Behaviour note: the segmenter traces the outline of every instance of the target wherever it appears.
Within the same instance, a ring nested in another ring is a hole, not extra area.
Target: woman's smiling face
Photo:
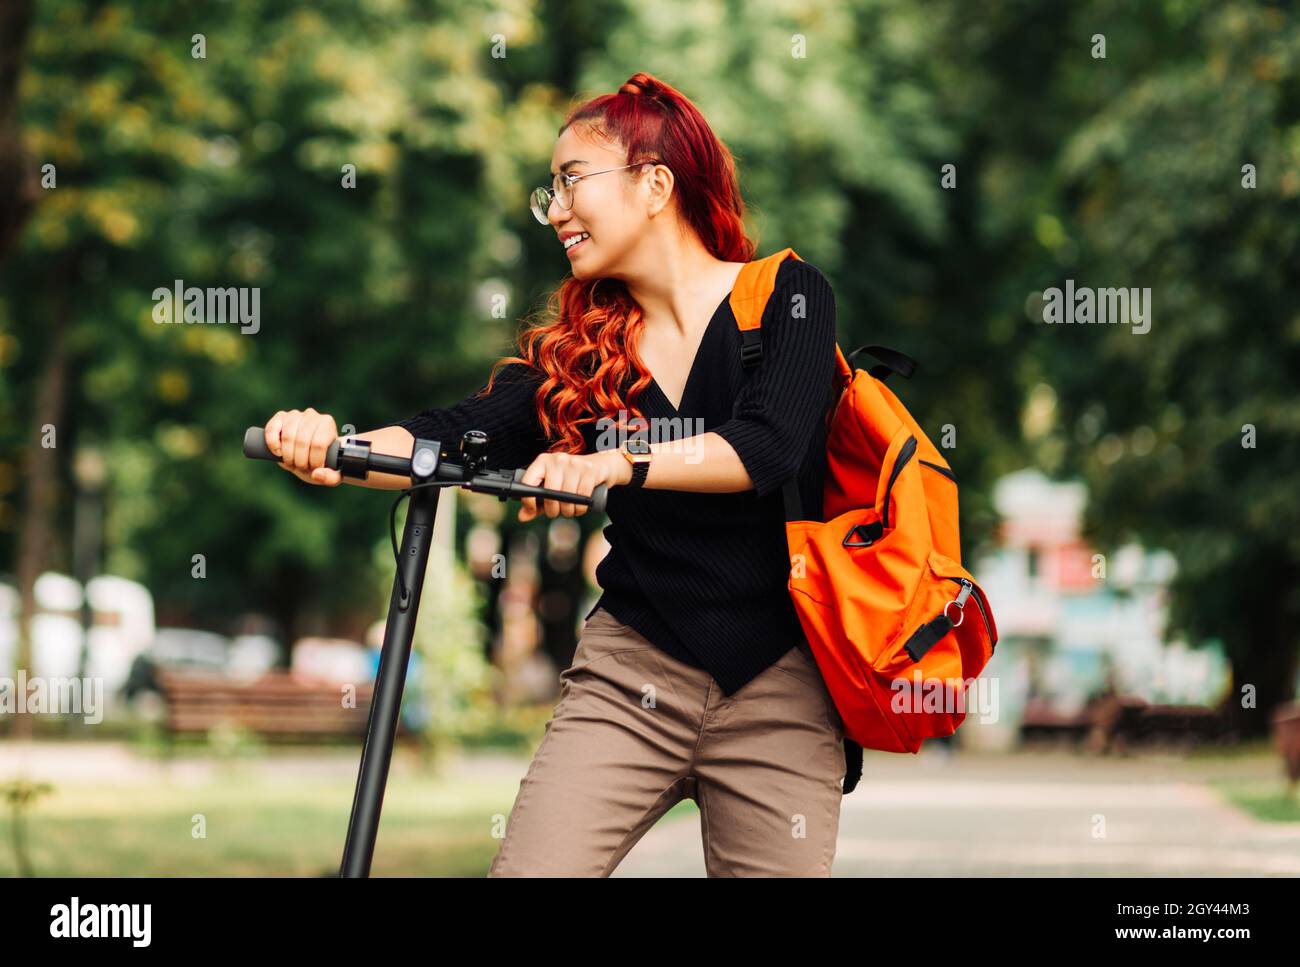
[[[551,161],[551,176],[560,173],[579,175],[606,172],[592,177],[584,177],[572,185],[572,209],[565,210],[557,200],[552,200],[547,216],[562,245],[566,238],[584,233],[588,236],[565,251],[575,279],[618,277],[627,255],[644,235],[651,214],[659,209],[654,200],[663,193],[654,189],[651,168],[644,166],[609,172],[627,164],[626,152],[616,145],[606,145],[578,125],[569,125],[557,140]]]

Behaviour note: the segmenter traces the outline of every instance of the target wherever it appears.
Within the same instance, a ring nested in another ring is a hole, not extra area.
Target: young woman
[[[782,483],[797,478],[803,519],[820,519],[825,455],[824,415],[831,404],[836,328],[833,291],[817,268],[795,258],[781,264],[762,325],[762,365],[742,371],[741,337],[728,299],[741,268],[755,257],[731,156],[687,97],[651,76],[638,72],[614,94],[597,97],[569,113],[551,156],[552,187],[533,192],[533,215],[554,230],[573,271],[550,300],[549,322],[521,333],[520,356],[505,357],[480,391],[452,407],[431,409],[365,435],[376,451],[409,454],[415,437],[455,442],[469,428],[489,433],[488,466],[527,467],[524,482],[586,494],[607,483],[610,550],[596,572],[603,595],[588,614],[572,664],[561,673],[561,697],[521,786],[489,875],[608,875],[657,818],[686,796],[699,804],[707,875],[829,875],[835,851],[845,766],[842,724],[789,600]],[[321,465],[338,430],[332,417],[310,409],[277,412],[266,425],[266,442],[288,471],[313,484],[338,485],[340,474]],[[547,517],[582,515],[586,507],[543,500]],[[365,486],[404,489],[408,479],[372,473]],[[519,513],[524,521],[540,513],[531,499]],[[628,443],[630,427],[649,447]]]

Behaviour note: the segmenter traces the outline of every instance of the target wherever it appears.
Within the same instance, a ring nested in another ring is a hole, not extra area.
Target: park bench
[[[1087,708],[1071,713],[1065,713],[1052,708],[1048,702],[1040,698],[1032,698],[1027,700],[1021,723],[1021,736],[1027,740],[1046,738],[1074,742],[1084,738],[1092,726],[1092,720]]]
[[[1126,722],[1133,740],[1138,742],[1167,741],[1212,742],[1223,738],[1229,730],[1227,719],[1216,709],[1198,705],[1152,704],[1137,710],[1130,722]]]
[[[219,727],[241,727],[268,738],[303,738],[365,735],[373,683],[360,683],[356,686],[355,707],[344,707],[342,686],[336,683],[304,681],[283,670],[273,670],[251,680],[242,680],[218,673],[167,670],[159,672],[159,682],[166,708],[164,723],[167,734],[204,733]],[[399,734],[406,728],[399,723]]]
[[[1133,745],[1172,744],[1187,746],[1220,741],[1229,736],[1229,722],[1220,710],[1200,705],[1150,703],[1138,696],[1110,694],[1099,698],[1089,706],[1092,728],[1089,738],[1090,745],[1095,751],[1122,750]]]
[[[1055,711],[1044,700],[1032,699],[1027,702],[1021,726],[1022,737],[1029,739],[1047,737],[1062,738],[1070,742],[1085,741],[1093,751],[1118,750],[1134,744],[1177,743],[1183,745],[1223,740],[1228,732],[1228,722],[1217,709],[1196,705],[1152,704],[1137,696],[1112,694],[1096,698],[1081,710],[1068,714]]]

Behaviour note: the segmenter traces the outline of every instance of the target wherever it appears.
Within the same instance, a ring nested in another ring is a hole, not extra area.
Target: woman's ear
[[[651,172],[643,176],[647,181],[649,193],[649,206],[648,213],[650,217],[654,217],[666,208],[670,202],[675,181],[671,170],[663,165],[655,165]]]

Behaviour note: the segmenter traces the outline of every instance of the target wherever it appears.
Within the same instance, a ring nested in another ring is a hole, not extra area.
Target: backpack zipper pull
[[[962,588],[954,602],[959,608],[963,608],[973,588],[972,582],[964,578],[959,578]]]
[[[942,616],[947,617],[948,608],[955,605],[959,611],[960,615],[957,621],[952,623],[953,628],[959,627],[964,619],[964,606],[973,588],[973,583],[963,577],[956,580],[958,580],[962,588],[956,598],[946,604]]]

